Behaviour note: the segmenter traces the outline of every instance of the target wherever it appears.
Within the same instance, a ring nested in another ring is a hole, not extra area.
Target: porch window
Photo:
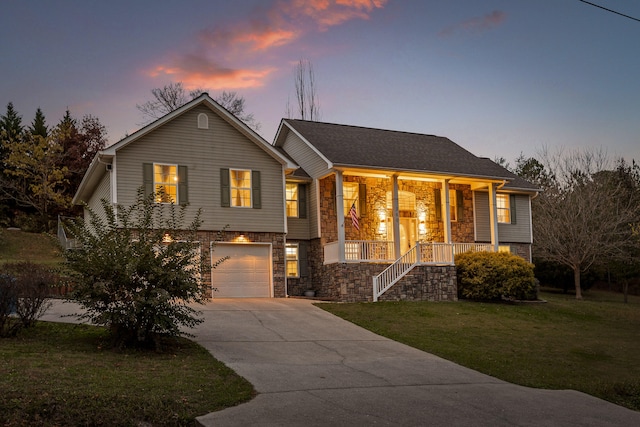
[[[299,217],[299,199],[298,184],[291,184],[287,183],[286,186],[286,211],[288,217]]]
[[[297,243],[292,244],[288,243],[285,248],[286,258],[286,273],[287,277],[299,277],[299,247]]]
[[[509,195],[505,194],[496,194],[496,204],[498,223],[511,223],[511,212],[510,199]]]
[[[456,190],[450,189],[449,192],[450,215],[450,219],[453,223],[457,221],[458,203],[456,195],[457,194]]]
[[[359,217],[361,216],[360,207],[359,208],[360,203],[358,199],[359,197],[359,183],[355,182],[344,182],[343,185],[344,214],[346,218],[347,217],[352,206],[355,204],[356,211]]]
[[[246,170],[230,169],[231,207],[251,207],[251,170]]]
[[[177,203],[177,194],[178,180],[177,165],[161,164],[154,164],[154,185],[153,187],[155,195],[155,201],[158,203]]]

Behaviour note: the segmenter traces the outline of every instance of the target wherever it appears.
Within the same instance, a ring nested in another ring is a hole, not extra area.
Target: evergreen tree
[[[20,137],[24,130],[22,123],[22,119],[15,110],[12,102],[7,103],[7,110],[6,114],[0,117],[0,129],[6,132],[5,138],[9,141],[16,141]]]
[[[5,115],[0,116],[0,174],[4,174],[6,156],[8,156],[9,148],[10,143],[18,140],[22,134],[24,129],[22,125],[21,118],[15,110],[12,102],[7,103],[7,110]]]
[[[47,128],[45,117],[40,107],[38,107],[36,112],[35,117],[29,129],[32,135],[38,135],[46,138],[48,134],[48,126]]]

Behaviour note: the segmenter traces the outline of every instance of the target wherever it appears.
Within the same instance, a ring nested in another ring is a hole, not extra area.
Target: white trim
[[[301,134],[296,130],[292,126],[292,125],[287,122],[286,119],[282,119],[278,130],[274,139],[274,143],[276,146],[280,136],[280,134],[284,125],[292,132],[297,136],[317,155],[327,164],[327,168],[329,169],[333,168],[333,163],[325,156],[312,144]]]
[[[251,169],[233,168],[229,168],[229,187],[230,205],[229,207],[233,208],[237,208],[246,209],[253,208],[254,195],[253,194],[253,178],[252,176],[253,170]],[[232,171],[249,172],[249,188],[248,186],[250,197],[250,206],[234,206],[232,201],[233,197],[232,198],[233,191],[232,193],[233,188],[240,189],[246,189],[246,187],[234,187],[232,184]]]
[[[288,280],[288,278],[293,278],[297,279],[301,277],[300,274],[300,261],[299,242],[293,243],[285,243],[285,276]],[[288,267],[287,265],[289,261],[287,257],[287,246],[291,246],[296,248],[296,261],[297,269],[296,267],[297,275],[295,276],[289,276],[288,273]]]
[[[154,203],[167,205],[169,204],[173,204],[177,205],[179,200],[179,187],[178,164],[168,163],[157,162],[152,163],[153,173],[153,192],[155,196],[154,199]],[[156,183],[155,176],[156,176],[155,169],[155,165],[164,166],[175,167],[175,175],[176,179],[175,184],[167,183],[159,183],[161,184],[175,186],[176,193],[174,202],[161,202],[157,201]]]

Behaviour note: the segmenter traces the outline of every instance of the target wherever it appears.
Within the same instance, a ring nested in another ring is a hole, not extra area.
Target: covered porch
[[[499,206],[497,191],[504,184],[504,180],[422,174],[381,173],[372,171],[337,170],[322,180],[325,188],[331,183],[334,189],[320,194],[331,194],[331,199],[321,200],[321,215],[329,219],[322,224],[324,264],[363,262],[394,262],[418,245],[421,263],[452,263],[455,254],[471,250],[482,251],[498,251],[498,217],[505,214],[504,206]],[[489,204],[488,224],[480,224],[484,229],[489,231],[490,242],[476,242],[476,218],[474,212],[474,194],[478,190],[488,194]]]

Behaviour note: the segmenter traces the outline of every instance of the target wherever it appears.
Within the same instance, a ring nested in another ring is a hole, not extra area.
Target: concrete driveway
[[[214,355],[252,383],[260,394],[250,402],[200,417],[198,421],[205,426],[324,426],[328,425],[483,426],[640,426],[640,413],[626,409],[576,391],[552,391],[527,388],[507,383],[374,334],[315,307],[306,299],[216,299],[203,308],[205,322],[195,330],[196,340]]]
[[[217,299],[204,306],[197,306],[204,314],[205,322],[195,329],[196,340],[216,357],[251,382],[260,394],[248,403],[199,417],[198,421],[205,426],[354,426],[375,425],[430,426],[640,426],[640,412],[635,412],[576,391],[555,391],[526,388],[507,383],[374,334],[315,307],[307,299]],[[55,301],[54,305],[41,320],[75,322],[75,318],[63,316],[77,311],[77,305]]]

